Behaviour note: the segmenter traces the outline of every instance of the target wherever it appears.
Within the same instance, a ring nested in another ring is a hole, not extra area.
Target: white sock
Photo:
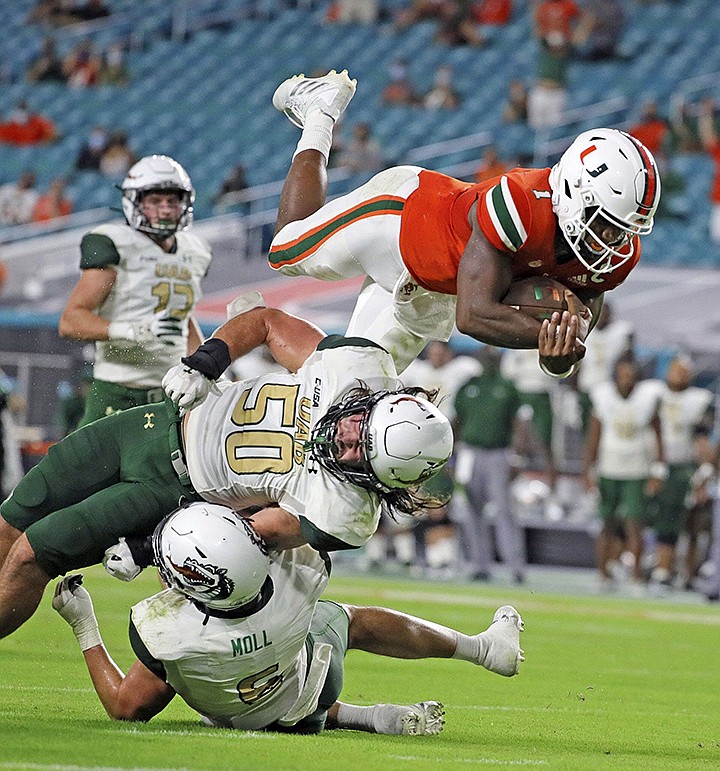
[[[456,632],[457,647],[451,658],[468,661],[477,664],[482,664],[487,653],[488,645],[482,634],[471,636]]]
[[[305,123],[300,140],[298,142],[293,158],[302,151],[312,149],[320,151],[324,156],[327,163],[332,143],[332,135],[334,123],[333,119],[329,116],[323,113],[318,109],[314,109],[305,117]]]
[[[341,728],[374,732],[375,728],[374,722],[375,718],[375,705],[369,706],[359,706],[341,703],[338,709],[336,720],[339,729]]]

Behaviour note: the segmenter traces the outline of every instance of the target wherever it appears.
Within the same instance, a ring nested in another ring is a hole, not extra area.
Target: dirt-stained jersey
[[[212,256],[209,244],[191,232],[179,231],[175,234],[176,250],[168,254],[150,238],[125,224],[107,223],[85,234],[81,242],[81,268],[110,268],[116,271],[116,279],[110,294],[97,310],[98,314],[109,321],[133,322],[150,320],[154,314],[165,313],[183,321],[184,337],[168,344],[159,340],[143,343],[135,343],[123,340],[97,341],[94,378],[132,387],[145,388],[158,387],[165,373],[185,355],[188,330],[188,319],[201,296],[200,282],[207,272]]]
[[[271,553],[269,574],[273,592],[268,600],[269,589],[262,593],[264,605],[246,617],[236,618],[208,616],[177,591],[169,589],[142,601],[131,609],[131,642],[139,659],[155,673],[162,676],[189,705],[216,725],[249,730],[262,728],[286,715],[296,702],[304,684],[308,665],[307,637],[316,603],[328,582],[328,567],[321,555],[309,546]]]
[[[424,170],[419,173],[419,187],[409,195],[402,213],[400,247],[404,263],[417,282],[426,289],[447,294],[457,294],[457,274],[459,262],[472,232],[468,212],[476,200],[478,224],[490,243],[510,257],[514,279],[543,275],[556,279],[570,288],[595,295],[613,289],[623,281],[639,260],[641,252],[640,240],[635,236],[633,257],[612,273],[598,274],[590,271],[576,259],[569,249],[557,249],[559,233],[551,199],[550,169],[517,169],[479,184],[466,183],[436,172]]]
[[[299,518],[302,530],[309,543],[321,549],[359,547],[369,539],[377,527],[380,510],[379,499],[375,494],[334,477],[311,457],[305,445],[319,419],[351,389],[357,386],[359,377],[375,390],[398,387],[393,360],[386,351],[365,339],[330,336],[323,340],[297,373],[273,373],[250,380],[221,384],[221,396],[212,395],[189,413],[186,429],[186,456],[189,475],[195,490],[208,501],[227,505],[237,510],[251,506],[275,503]]]

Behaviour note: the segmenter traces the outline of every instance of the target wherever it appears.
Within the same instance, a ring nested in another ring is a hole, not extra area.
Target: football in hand
[[[585,307],[572,291],[559,282],[549,277],[541,276],[515,280],[511,283],[508,291],[502,300],[503,304],[513,307],[539,321],[550,318],[555,311],[562,313],[566,310],[576,313]]]

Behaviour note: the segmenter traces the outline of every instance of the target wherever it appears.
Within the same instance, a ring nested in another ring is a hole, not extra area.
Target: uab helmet
[[[152,536],[154,560],[164,581],[170,586],[204,607],[225,612],[232,611],[256,598],[268,577],[269,559],[263,543],[246,520],[228,507],[199,501],[182,507],[171,513],[158,524]]]
[[[121,186],[123,212],[129,225],[136,230],[153,235],[166,237],[192,225],[195,194],[190,178],[182,166],[168,155],[151,155],[141,159],[130,168]],[[142,210],[142,196],[151,191],[169,191],[178,193],[181,203],[180,214],[176,221],[164,221],[152,224]]]
[[[596,273],[609,273],[618,268],[633,256],[635,249],[633,237],[650,234],[660,197],[660,179],[654,157],[642,143],[627,133],[614,129],[601,128],[580,133],[550,172],[553,209],[564,237],[574,254],[587,269]],[[610,241],[602,237],[608,224],[618,236]]]
[[[310,444],[311,451],[319,463],[336,477],[381,494],[400,489],[414,489],[438,472],[452,455],[453,437],[449,421],[433,403],[415,394],[418,389],[371,392],[355,389],[341,402],[328,410],[313,431]],[[360,437],[362,468],[352,468],[337,462],[335,441],[338,423],[342,418],[361,414]]]

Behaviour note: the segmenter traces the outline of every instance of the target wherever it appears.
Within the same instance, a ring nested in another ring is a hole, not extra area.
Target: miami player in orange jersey
[[[326,203],[326,168],[334,124],[355,93],[356,82],[344,71],[317,78],[294,76],[280,84],[272,103],[303,131],[281,194],[275,235],[269,254],[270,267],[286,275],[307,275],[330,281],[364,274],[366,278],[346,334],[366,336],[390,351],[400,373],[430,340],[448,340],[455,323],[459,331],[487,344],[510,348],[538,348],[541,369],[557,377],[568,376],[585,353],[583,340],[599,314],[604,293],[620,284],[641,258],[640,236],[650,233],[660,196],[660,181],[653,155],[638,141],[620,130],[601,128],[581,133],[552,168],[515,170],[476,185],[415,166],[399,166],[382,171],[353,192]],[[542,323],[500,303],[513,279],[544,275],[566,284],[584,304]]]

